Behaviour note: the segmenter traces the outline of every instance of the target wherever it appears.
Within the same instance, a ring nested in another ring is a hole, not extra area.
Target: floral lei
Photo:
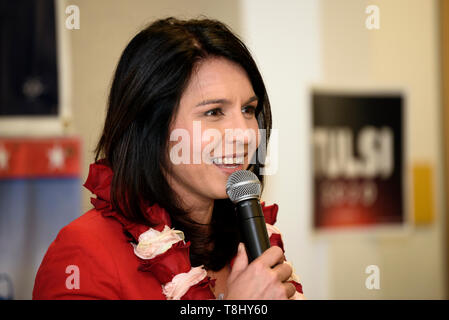
[[[113,174],[111,169],[104,160],[100,160],[90,165],[89,174],[84,186],[94,194],[97,198],[91,198],[91,203],[105,217],[113,217],[119,221],[130,236],[130,241],[135,254],[141,261],[138,271],[151,272],[160,283],[164,294],[168,300],[197,300],[216,299],[211,289],[215,284],[215,280],[210,279],[207,275],[207,271],[202,266],[192,267],[189,255],[190,242],[185,243],[183,231],[171,229],[171,220],[169,214],[156,204],[144,207],[146,218],[154,227],[150,228],[145,225],[132,222],[119,214],[112,207],[110,196],[110,191]],[[284,249],[279,229],[273,226],[276,220],[278,208],[276,204],[267,207],[262,203],[263,210],[271,245],[276,245]],[[302,287],[297,277],[294,273],[289,281],[294,284],[298,293],[302,293]]]

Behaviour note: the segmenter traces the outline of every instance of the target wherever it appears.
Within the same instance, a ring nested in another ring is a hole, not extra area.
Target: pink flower
[[[191,268],[190,272],[178,274],[172,279],[172,281],[162,286],[163,288],[163,292],[166,296],[168,300],[180,300],[182,296],[184,296],[189,289],[204,279],[207,275],[207,271],[202,266]]]
[[[184,241],[184,235],[182,231],[171,229],[166,225],[165,226],[161,233],[153,228],[149,228],[149,230],[143,233],[139,237],[139,241],[137,246],[133,244],[134,248],[134,252],[139,258],[144,259],[152,259],[157,256],[165,252],[172,247],[172,245],[180,241]]]

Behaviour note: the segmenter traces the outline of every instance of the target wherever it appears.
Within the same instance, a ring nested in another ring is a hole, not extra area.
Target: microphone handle
[[[261,255],[266,250],[270,247],[270,243],[266,227],[266,223],[263,214],[261,206],[258,199],[248,199],[237,203],[236,206],[240,227],[241,234],[245,245],[248,257],[249,263]]]

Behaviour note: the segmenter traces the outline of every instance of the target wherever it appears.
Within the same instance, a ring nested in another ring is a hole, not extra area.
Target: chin
[[[215,200],[218,200],[225,199],[229,198],[227,194],[223,194],[225,195],[221,195],[215,198]]]
[[[215,200],[221,199],[225,199],[229,197],[228,196],[226,192],[226,188],[224,184],[221,188],[220,186],[218,189],[216,185],[210,188],[211,192],[212,190],[211,198]]]

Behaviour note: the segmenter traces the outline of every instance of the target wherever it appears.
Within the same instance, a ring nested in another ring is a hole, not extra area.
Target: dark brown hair
[[[166,181],[164,172],[170,172],[170,166],[167,160],[168,150],[169,128],[179,105],[180,98],[191,76],[193,69],[200,60],[210,57],[223,57],[240,65],[246,72],[256,95],[259,99],[256,115],[259,127],[267,130],[267,142],[271,127],[271,114],[270,105],[262,77],[249,51],[241,40],[224,24],[216,20],[205,19],[180,20],[170,17],[165,19],[157,20],[141,31],[132,39],[123,52],[117,66],[110,91],[107,113],[103,132],[96,148],[96,161],[103,157],[114,172],[111,191],[111,198],[115,210],[130,220],[135,222],[148,224],[139,204],[144,201],[151,205],[156,203],[169,213],[174,227],[184,232],[187,240],[191,241],[190,256],[193,266],[203,265],[210,270],[219,270],[235,256],[240,235],[236,221],[234,206],[229,199],[215,200],[211,224],[207,226],[196,223],[188,217],[188,213],[180,207],[177,196]],[[256,159],[256,163],[249,168],[256,174],[263,184],[263,176],[259,175],[262,159]]]

